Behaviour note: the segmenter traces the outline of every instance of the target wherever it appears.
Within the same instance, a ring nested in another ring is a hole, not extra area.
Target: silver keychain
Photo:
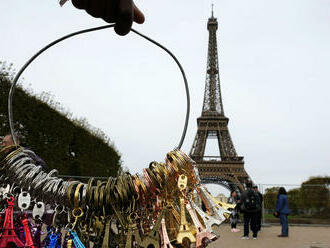
[[[36,219],[41,219],[44,214],[45,210],[45,205],[44,203],[39,201],[40,202],[36,202],[36,204],[34,206],[32,213],[33,218]]]
[[[0,188],[0,195],[4,195],[9,193],[10,189],[10,185],[8,184],[4,184],[6,185],[2,185]]]
[[[29,193],[25,191],[23,191],[19,194],[18,199],[18,206],[22,211],[28,209],[30,205],[31,201],[31,197]]]

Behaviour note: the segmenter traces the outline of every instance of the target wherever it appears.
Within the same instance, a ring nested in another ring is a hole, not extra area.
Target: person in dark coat
[[[231,192],[231,196],[228,199],[227,203],[234,204],[236,205],[232,212],[230,216],[231,228],[231,232],[238,232],[241,230],[236,228],[239,218],[239,210],[238,205],[237,205],[240,201],[238,197],[237,193],[235,190]]]
[[[257,239],[258,230],[257,227],[257,212],[260,211],[261,206],[260,203],[259,197],[256,192],[252,189],[252,181],[251,183],[250,181],[246,183],[246,187],[247,189],[242,193],[241,198],[241,210],[244,214],[244,234],[241,239],[249,239],[249,226],[250,226],[253,233],[253,239]]]
[[[257,230],[260,231],[261,229],[262,212],[262,208],[263,196],[258,189],[258,186],[254,185],[256,186],[253,186],[253,190],[258,194],[260,203],[260,209],[257,213],[257,222],[256,220],[257,224],[256,224],[257,226]]]
[[[13,138],[11,134],[7,134],[3,139],[1,143],[1,147],[4,149],[7,147],[13,146],[15,144]],[[37,166],[41,166],[45,171],[47,168],[47,166],[43,159],[42,159],[37,155],[34,153],[29,156],[35,161],[35,165]],[[19,136],[15,135],[17,143],[17,145],[20,145],[20,140]],[[5,150],[5,151],[7,154],[10,153],[10,149]]]
[[[279,216],[281,225],[282,226],[281,233],[278,237],[288,237],[288,215],[290,212],[288,201],[288,199],[286,191],[284,187],[280,187],[279,190],[276,203],[276,214]]]

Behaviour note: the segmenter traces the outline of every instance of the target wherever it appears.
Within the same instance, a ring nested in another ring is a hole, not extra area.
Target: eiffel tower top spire
[[[208,19],[207,28],[209,32],[208,54],[207,65],[205,88],[204,99],[203,103],[202,116],[224,116],[224,112],[221,95],[220,84],[219,70],[218,59],[217,42],[216,33],[218,26],[217,18],[214,17],[213,8],[213,3],[212,6],[212,16]]]
[[[211,7],[212,5],[212,19],[213,17],[213,12],[214,4],[212,3]]]

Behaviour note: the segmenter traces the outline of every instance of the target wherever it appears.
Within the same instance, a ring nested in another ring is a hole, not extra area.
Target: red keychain
[[[5,248],[10,247],[11,244],[15,244],[18,247],[25,247],[21,240],[18,238],[14,230],[13,219],[13,213],[14,199],[15,198],[11,197],[8,200],[7,198],[8,208],[6,209],[6,213],[3,228],[3,233],[0,239],[0,248]]]
[[[24,214],[24,217],[22,221],[22,222],[24,229],[26,239],[26,243],[25,247],[30,248],[37,248],[34,245],[33,238],[32,240],[30,229],[28,220]]]

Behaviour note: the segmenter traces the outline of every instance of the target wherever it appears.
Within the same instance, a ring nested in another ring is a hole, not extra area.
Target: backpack
[[[259,198],[257,194],[253,191],[251,190],[247,192],[247,198],[246,196],[242,203],[244,207],[245,210],[250,211],[259,210],[260,208]]]

